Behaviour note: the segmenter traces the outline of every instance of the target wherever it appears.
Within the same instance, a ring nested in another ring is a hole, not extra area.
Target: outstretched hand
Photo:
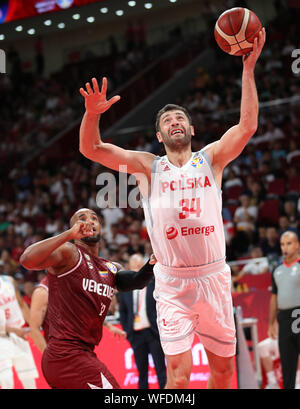
[[[81,94],[85,99],[85,107],[87,112],[93,114],[101,114],[108,110],[113,104],[120,100],[120,96],[117,95],[108,100],[106,99],[107,87],[107,77],[103,77],[101,91],[99,91],[99,87],[96,78],[92,78],[92,82],[93,88],[89,82],[86,83],[86,91],[82,88],[79,90]]]
[[[265,28],[263,27],[260,31],[258,35],[254,38],[253,47],[252,51],[250,53],[243,56],[243,62],[244,68],[249,69],[254,69],[256,62],[258,59],[260,55],[264,45],[265,44],[266,36]]]

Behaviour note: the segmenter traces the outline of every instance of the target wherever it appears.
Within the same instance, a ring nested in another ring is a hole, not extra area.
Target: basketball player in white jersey
[[[2,389],[14,389],[14,384],[12,367],[14,366],[19,378],[23,385],[24,389],[36,389],[35,379],[39,376],[30,347],[26,338],[28,334],[28,328],[23,328],[25,321],[29,322],[29,308],[23,299],[12,277],[5,275],[1,275],[0,278],[0,385]]]
[[[225,166],[240,154],[257,128],[258,118],[258,99],[253,69],[265,43],[265,29],[263,28],[255,40],[252,52],[243,58],[242,90],[240,119],[239,123],[231,128],[217,141],[207,146],[199,152],[193,153],[191,149],[191,138],[195,133],[186,109],[176,105],[167,105],[158,113],[156,123],[158,140],[164,144],[167,156],[157,157],[150,153],[125,150],[112,144],[102,142],[99,129],[99,120],[101,115],[120,99],[118,95],[106,100],[107,80],[103,79],[101,91],[95,78],[79,91],[85,99],[86,111],[82,120],[80,131],[80,152],[86,157],[118,172],[120,165],[126,165],[128,173],[135,174],[143,199],[143,204],[148,232],[157,262],[154,269],[156,281],[155,296],[157,303],[158,324],[162,345],[167,361],[167,388],[188,388],[192,364],[191,348],[195,332],[205,347],[210,367],[210,376],[207,388],[228,388],[233,374],[233,357],[235,353],[235,329],[232,309],[230,269],[225,261],[225,243],[221,212],[221,189],[222,173]]]

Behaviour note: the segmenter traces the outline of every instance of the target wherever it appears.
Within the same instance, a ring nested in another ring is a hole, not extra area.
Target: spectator
[[[250,206],[254,206],[258,208],[265,198],[265,191],[260,182],[256,181],[252,181],[254,182],[250,185],[250,192],[251,190],[250,197]]]
[[[15,218],[14,227],[14,232],[18,235],[20,235],[25,238],[27,236],[28,232],[29,224],[22,219],[18,214]]]
[[[116,224],[121,223],[124,216],[124,214],[123,210],[117,207],[107,207],[101,211],[103,217],[105,221],[105,224],[109,229],[112,224]]]
[[[4,213],[0,213],[0,234],[6,231],[11,223],[6,219],[6,214]]]
[[[280,257],[281,253],[280,243],[279,239],[279,235],[276,227],[272,226],[266,229],[266,237],[261,243],[261,247],[264,256],[269,257],[274,259],[278,259]]]
[[[56,235],[58,231],[58,221],[55,219],[51,217],[48,217],[46,222],[45,229],[45,233],[46,231],[47,235],[52,236]]]
[[[240,202],[240,206],[236,210],[234,214],[234,222],[238,231],[244,231],[250,234],[254,232],[255,228],[255,224],[257,217],[258,210],[257,207],[250,204],[250,199],[249,195],[243,194],[239,197]]]
[[[17,236],[15,240],[15,244],[11,252],[11,257],[14,261],[18,263],[20,257],[24,251],[25,248],[24,243],[24,238],[21,236]]]
[[[286,154],[286,159],[287,163],[291,163],[292,159],[299,156],[299,161],[300,159],[300,150],[296,141],[297,140],[291,139],[289,143],[289,151],[287,155]]]
[[[255,247],[251,250],[250,257],[255,260],[247,262],[240,272],[240,277],[245,274],[251,274],[255,275],[267,272],[269,271],[269,266],[268,261],[263,255],[262,249],[259,247]]]
[[[300,235],[299,234],[298,230],[294,227],[291,226],[288,217],[285,215],[281,215],[279,218],[279,236],[280,236],[286,231],[292,231],[298,235]]]
[[[137,233],[135,232],[130,234],[130,241],[127,251],[129,255],[133,255],[135,253],[144,254],[144,247],[141,243],[140,235]]]
[[[224,185],[224,189],[229,189],[230,187],[237,186],[243,186],[243,182],[242,181],[236,174],[235,170],[231,167],[229,167],[227,180],[225,181]]]
[[[288,200],[284,202],[284,213],[287,217],[289,221],[290,226],[295,228],[298,229],[299,229],[299,225],[300,221],[299,216],[298,216],[295,202],[290,200]]]
[[[105,235],[106,241],[110,249],[116,249],[123,245],[127,245],[129,241],[128,237],[121,233],[119,229],[119,225],[117,224],[111,224],[109,234]]]

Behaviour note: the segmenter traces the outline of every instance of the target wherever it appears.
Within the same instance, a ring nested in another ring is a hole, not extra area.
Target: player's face
[[[291,234],[288,234],[281,237],[280,243],[282,254],[285,260],[292,260],[296,259],[299,255],[299,243],[295,236]]]
[[[81,212],[79,211],[76,215],[76,220],[79,220],[84,221],[88,223],[92,226],[94,235],[92,236],[80,239],[86,243],[95,243],[100,241],[100,232],[101,228],[99,220],[97,215],[94,211],[86,209]]]
[[[191,139],[194,134],[194,127],[190,125],[189,121],[187,117],[183,111],[177,110],[172,111],[168,111],[163,114],[162,115],[159,122],[159,130],[157,133],[157,137],[159,141],[172,150],[180,149],[181,148],[187,146],[191,143]]]

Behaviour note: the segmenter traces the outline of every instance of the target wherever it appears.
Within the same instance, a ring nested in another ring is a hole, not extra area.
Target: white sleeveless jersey
[[[6,324],[10,326],[19,328],[23,326],[25,322],[23,316],[23,315],[16,297],[15,289],[10,277],[5,275],[0,275],[0,309],[4,311],[6,320]]]
[[[151,190],[147,198],[143,198],[143,204],[146,223],[154,254],[160,264],[171,267],[185,267],[200,266],[216,262],[225,259],[225,241],[222,214],[222,198],[221,191],[215,180],[209,157],[203,150],[192,154],[191,158],[183,167],[179,168],[171,164],[166,156],[156,158],[153,163],[151,179]]]

